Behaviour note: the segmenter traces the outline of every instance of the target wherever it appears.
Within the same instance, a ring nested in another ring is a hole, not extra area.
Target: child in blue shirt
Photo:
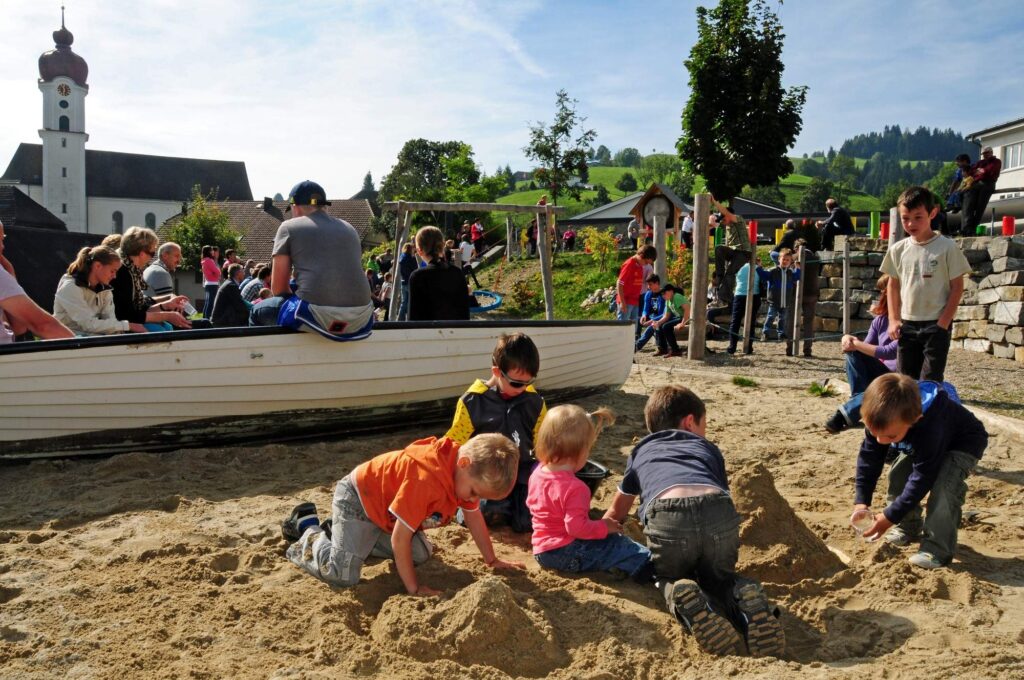
[[[635,343],[635,352],[640,351],[655,334],[656,328],[651,325],[653,321],[662,315],[664,311],[664,300],[661,294],[660,277],[652,273],[646,278],[647,291],[641,296],[639,325],[643,329]]]
[[[750,263],[748,262],[736,273],[736,281],[732,303],[732,315],[729,330],[729,344],[727,350],[728,354],[734,354],[740,335],[739,331],[743,321],[747,302],[748,282],[750,274]],[[763,277],[767,272],[758,265],[754,272],[755,279],[753,290],[753,321],[757,318],[761,302],[761,288]],[[751,331],[751,343],[755,339]]]
[[[770,332],[774,333],[777,339],[786,338],[786,320],[787,310],[792,310],[795,305],[795,287],[800,275],[800,268],[794,268],[793,252],[787,248],[783,248],[778,251],[778,265],[769,270],[758,269],[759,276],[762,272],[767,281],[768,297],[768,309],[765,321],[763,326],[761,339],[767,342]]]

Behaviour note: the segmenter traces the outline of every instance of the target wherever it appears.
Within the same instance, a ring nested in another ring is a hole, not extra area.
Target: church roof
[[[259,262],[270,262],[275,235],[281,222],[291,218],[291,214],[286,212],[289,205],[287,201],[276,201],[266,198],[261,201],[248,200],[244,201],[214,201],[208,204],[228,213],[231,228],[242,235],[241,244],[244,259],[253,259]],[[324,207],[325,212],[352,225],[359,235],[361,243],[365,245],[367,238],[371,233],[370,220],[374,214],[368,200],[352,200],[330,199],[331,205]],[[179,214],[169,218],[157,231],[162,241],[168,239],[171,230],[184,216]]]
[[[199,184],[204,194],[215,191],[217,197],[224,199],[253,200],[244,162],[172,157],[94,150],[86,150],[86,195],[92,197],[185,201],[190,198],[193,185]],[[0,181],[31,185],[42,185],[42,144],[21,143]]]
[[[55,48],[42,54],[38,62],[40,77],[43,81],[51,81],[59,76],[68,77],[82,87],[86,87],[88,75],[88,66],[84,59],[70,48],[74,40],[74,35],[64,26],[63,17],[61,28],[53,32]]]
[[[0,219],[6,227],[18,226],[67,231],[65,223],[58,217],[14,186],[10,185],[0,184]]]

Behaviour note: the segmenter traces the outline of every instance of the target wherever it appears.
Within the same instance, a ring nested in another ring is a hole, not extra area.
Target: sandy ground
[[[102,677],[477,678],[538,677],[591,679],[732,677],[1005,678],[1024,676],[1024,439],[1018,424],[992,425],[991,445],[970,484],[959,554],[951,568],[929,573],[909,567],[906,550],[859,541],[848,526],[858,431],[827,439],[819,425],[840,400],[807,395],[805,378],[761,378],[757,388],[736,388],[722,372],[695,373],[680,362],[643,362],[623,389],[587,401],[584,406],[610,405],[621,418],[599,441],[593,457],[614,470],[595,495],[594,507],[607,507],[633,441],[643,434],[642,408],[650,388],[674,380],[690,386],[709,402],[709,434],[726,455],[737,504],[744,516],[740,570],[763,580],[780,606],[789,647],[784,660],[707,656],[666,612],[655,591],[603,575],[565,576],[540,570],[530,557],[526,539],[500,530],[495,537],[499,555],[528,562],[525,573],[493,573],[481,563],[465,529],[450,526],[431,533],[439,552],[420,572],[423,583],[446,590],[443,598],[409,598],[389,562],[370,563],[359,587],[333,591],[286,562],[277,524],[295,503],[308,498],[327,509],[335,481],[369,455],[401,446],[417,436],[442,431],[441,425],[335,442],[124,455],[102,460],[52,461],[0,468],[0,672],[3,678]]]

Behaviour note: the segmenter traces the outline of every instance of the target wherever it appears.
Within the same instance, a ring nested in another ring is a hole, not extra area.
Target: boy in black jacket
[[[875,379],[864,393],[861,415],[866,429],[857,464],[855,510],[868,509],[890,446],[898,453],[889,472],[888,506],[874,517],[874,524],[863,533],[869,539],[884,535],[888,542],[901,546],[916,540],[922,529],[920,501],[928,494],[927,513],[923,523],[924,532],[919,552],[910,557],[911,564],[928,570],[950,564],[957,542],[957,531],[967,490],[966,478],[974,468],[986,449],[988,436],[983,424],[964,407],[952,401],[940,384],[926,381],[920,383],[905,375],[890,373]]]

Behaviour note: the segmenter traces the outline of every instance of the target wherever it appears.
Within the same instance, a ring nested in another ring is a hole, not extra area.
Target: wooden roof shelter
[[[408,238],[413,212],[423,211],[477,212],[534,213],[539,224],[548,224],[548,229],[537,229],[538,235],[546,320],[554,320],[554,306],[552,272],[551,233],[555,225],[556,215],[566,212],[565,206],[554,206],[545,204],[529,205],[500,204],[495,203],[390,201],[384,203],[381,207],[383,211],[392,211],[397,212],[395,250],[396,256],[393,263],[392,275],[394,281],[399,281],[398,256]],[[399,296],[394,294],[390,300],[389,318],[396,318]],[[511,214],[506,219],[507,243],[511,243],[513,228]]]

